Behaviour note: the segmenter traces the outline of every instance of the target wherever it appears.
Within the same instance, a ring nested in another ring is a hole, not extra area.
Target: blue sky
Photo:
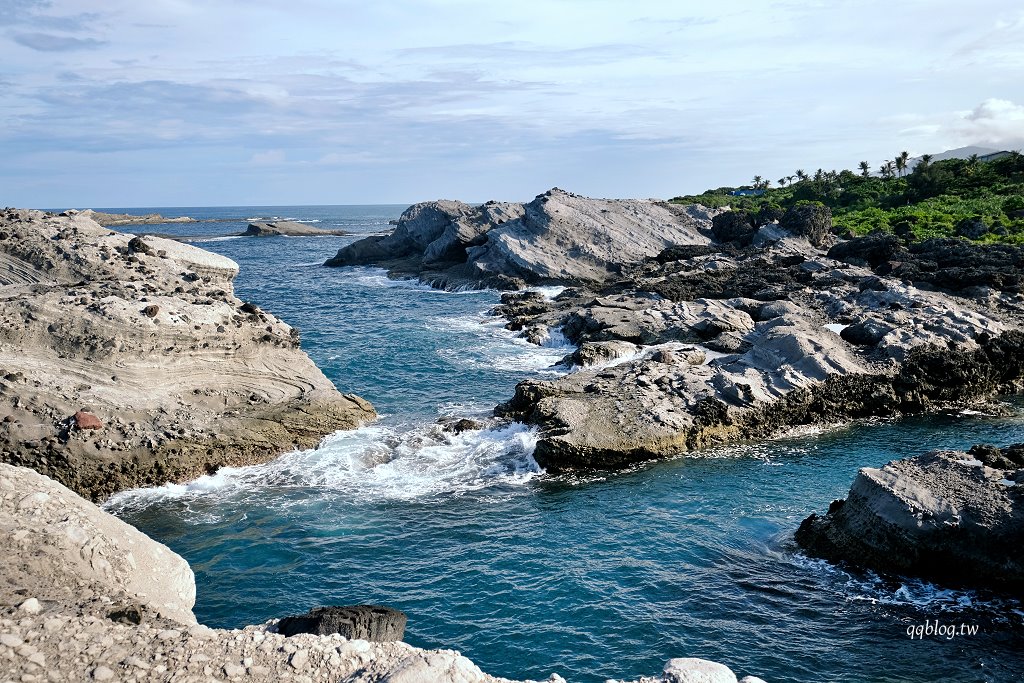
[[[870,0],[786,1],[520,0],[514,3],[456,0],[251,0],[242,3],[213,0],[0,0],[0,154],[0,204],[51,207],[341,203],[404,203],[435,198],[526,200],[555,185],[583,194],[610,197],[665,197],[748,180],[755,174],[774,179],[798,169],[854,167],[862,158],[876,164],[906,148],[913,155],[972,144],[1015,149],[1024,147],[1024,6],[1015,0]]]

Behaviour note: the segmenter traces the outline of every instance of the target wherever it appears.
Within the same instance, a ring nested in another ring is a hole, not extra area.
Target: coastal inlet
[[[372,268],[321,268],[323,261],[360,235],[387,232],[404,207],[184,208],[157,212],[226,222],[139,227],[136,232],[243,232],[248,222],[293,219],[354,234],[343,236],[216,239],[196,244],[240,263],[235,292],[301,329],[302,347],[335,383],[371,401],[382,417],[378,423],[332,437],[318,450],[294,452],[266,465],[224,470],[187,485],[127,492],[110,499],[108,509],[184,556],[196,572],[198,620],[212,626],[238,626],[324,604],[387,604],[410,615],[405,639],[414,645],[456,647],[487,672],[512,677],[543,677],[555,670],[574,682],[647,675],[675,655],[704,657],[775,682],[858,681],[884,663],[885,675],[900,682],[1018,680],[1024,665],[1021,605],[983,592],[940,589],[926,582],[889,580],[870,573],[852,573],[800,554],[791,539],[801,520],[845,495],[857,470],[931,449],[1024,441],[1024,424],[1018,404],[1008,403],[1008,416],[949,414],[895,421],[868,421],[721,449],[612,474],[550,476],[540,472],[531,456],[537,434],[520,424],[454,432],[437,421],[456,416],[483,419],[525,378],[558,378],[566,369],[552,366],[573,350],[554,334],[543,346],[530,345],[485,313],[500,300],[497,291],[441,292],[415,283],[394,281]],[[954,639],[908,639],[906,628],[928,620],[982,625],[978,635]]]

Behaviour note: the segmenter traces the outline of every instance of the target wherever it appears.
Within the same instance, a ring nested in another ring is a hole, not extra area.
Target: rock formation
[[[656,255],[671,245],[703,245],[710,241],[700,230],[708,227],[715,211],[696,206],[686,207],[650,200],[606,200],[581,197],[555,188],[526,204],[491,202],[476,207],[453,201],[436,201],[416,204],[405,211],[391,235],[367,237],[341,249],[326,266],[375,265],[387,268],[394,277],[416,277],[440,287],[487,286],[516,289],[527,283],[592,283],[606,281],[624,266]]]
[[[918,576],[959,586],[984,586],[1019,592],[1024,585],[1024,443],[1002,449],[977,445],[968,452],[938,451],[889,463],[880,469],[864,468],[859,472],[846,499],[833,502],[826,515],[813,514],[801,523],[795,540],[811,554],[889,573]]]
[[[70,216],[79,215],[90,219],[104,226],[117,226],[151,224],[182,223],[199,222],[191,217],[179,217],[169,218],[156,213],[139,215],[126,213],[118,214],[99,212],[89,209],[82,211],[69,210],[62,215]]]
[[[750,217],[715,216],[708,243],[675,246],[640,264],[623,264],[614,280],[571,288],[549,301],[535,292],[507,293],[494,311],[528,339],[542,339],[555,328],[581,348],[564,362],[580,369],[553,381],[527,380],[519,384],[512,399],[495,410],[498,415],[539,426],[535,460],[550,471],[623,467],[720,443],[762,437],[798,425],[840,422],[859,417],[902,414],[980,403],[1024,385],[1024,299],[1019,290],[1020,249],[979,247],[953,241],[905,245],[897,239],[871,237],[838,244],[824,251],[835,238],[823,233],[823,212],[806,211],[760,227],[744,238]],[[936,261],[963,273],[957,280],[933,266]],[[905,259],[897,265],[889,261],[894,253]]]
[[[100,681],[146,682],[156,680],[191,681],[346,681],[358,683],[516,683],[485,674],[467,658],[452,650],[425,650],[400,642],[374,643],[337,634],[323,635],[300,633],[290,636],[277,632],[284,621],[227,630],[198,625],[191,609],[196,595],[192,571],[181,557],[50,479],[28,469],[0,463],[0,666],[5,680]],[[712,671],[720,677],[728,668],[701,660],[673,660],[658,681],[712,680],[735,681],[735,676],[709,679],[679,678],[678,671]],[[552,673],[548,683],[565,683],[561,677]]]
[[[321,635],[337,633],[349,639],[357,639],[375,642],[392,642],[402,640],[407,622],[407,615],[400,611],[382,606],[361,605],[350,607],[321,607],[310,610],[306,615],[286,617],[280,620],[277,626],[277,631],[289,637],[301,633],[311,633]]]
[[[312,225],[294,221],[276,221],[272,222],[250,222],[246,231],[238,236],[253,237],[296,236],[330,236],[347,235],[347,231],[318,228]]]
[[[106,230],[84,215],[57,216],[36,211],[5,210],[0,216],[0,461],[27,465],[56,479],[85,496],[98,499],[120,489],[192,478],[222,466],[263,462],[293,447],[312,447],[335,430],[353,428],[375,416],[372,407],[357,396],[341,395],[299,347],[298,330],[233,295],[232,282],[239,267],[227,258],[174,241],[153,237],[137,237]]]

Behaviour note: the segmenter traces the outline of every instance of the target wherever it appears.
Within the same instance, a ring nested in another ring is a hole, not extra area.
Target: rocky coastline
[[[351,429],[376,417],[371,405],[357,396],[340,393],[300,348],[298,331],[267,312],[234,296],[232,283],[239,267],[227,258],[171,240],[128,235],[105,229],[85,215],[56,215],[35,211],[5,210],[0,221],[0,461],[32,467],[96,501],[118,490],[191,479],[223,466],[262,463],[289,449],[314,447],[324,437],[340,429]]]
[[[812,204],[755,213],[641,201],[589,199],[554,189],[526,204],[489,203],[477,208],[451,201],[421,203],[407,210],[390,236],[364,239],[343,249],[327,265],[371,264],[385,267],[395,277],[415,277],[440,287],[489,286],[513,291],[540,284],[569,287],[551,300],[536,291],[507,292],[493,312],[535,344],[558,332],[581,348],[563,362],[575,371],[556,380],[526,380],[517,386],[513,398],[496,408],[496,415],[539,427],[535,459],[549,471],[625,467],[714,445],[768,436],[793,427],[989,404],[996,395],[1024,387],[1024,299],[1021,276],[1024,248],[1005,245],[977,245],[956,238],[909,242],[888,233],[844,240],[834,233],[828,208]]]

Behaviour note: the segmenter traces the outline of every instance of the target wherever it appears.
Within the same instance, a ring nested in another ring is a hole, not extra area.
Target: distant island
[[[820,168],[811,175],[801,169],[779,179],[775,188],[769,180],[756,175],[749,186],[710,189],[700,194],[675,197],[670,202],[680,204],[698,203],[712,208],[727,207],[744,212],[766,224],[792,207],[809,204],[825,205],[831,209],[835,229],[851,236],[880,231],[915,240],[937,237],[959,237],[981,242],[1024,243],[1024,155],[1017,151],[964,154],[964,158],[953,157],[957,150],[939,155],[923,155],[915,159],[903,152],[874,171],[866,160],[859,163],[858,170],[826,171]]]

